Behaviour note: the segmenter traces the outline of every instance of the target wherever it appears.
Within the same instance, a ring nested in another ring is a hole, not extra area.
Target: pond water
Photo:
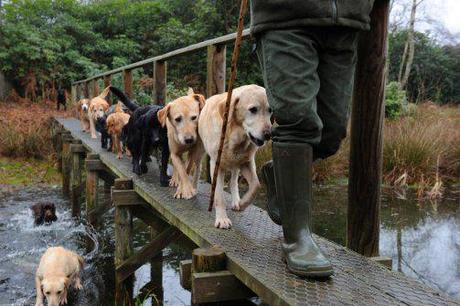
[[[97,231],[83,221],[71,219],[68,201],[62,197],[60,188],[44,187],[24,188],[0,187],[0,305],[33,305],[35,296],[34,275],[40,256],[48,246],[62,245],[84,256],[86,264],[82,276],[84,289],[77,295],[70,295],[69,305],[113,305],[114,278],[113,251],[114,245],[113,222],[113,210],[104,215]],[[393,268],[460,299],[460,201],[458,192],[448,194],[442,202],[422,203],[386,194],[383,199],[382,208],[380,248],[381,255],[393,257]],[[164,251],[162,261],[158,260],[151,266],[146,264],[136,272],[134,290],[137,294],[143,286],[150,281],[151,269],[155,275],[162,273],[162,289],[157,283],[149,287],[159,299],[163,295],[164,305],[190,305],[190,293],[180,287],[178,267],[181,260],[190,258],[190,253],[194,246],[190,242],[183,240],[173,244]],[[346,203],[346,187],[318,187],[315,191],[316,205],[314,211],[314,229],[317,233],[341,244],[345,243]],[[54,202],[57,207],[58,221],[48,226],[35,227],[29,207],[34,203],[45,200]],[[140,222],[135,222],[134,247],[141,247],[149,238],[149,230]],[[145,305],[156,304],[147,299]],[[263,201],[257,204],[263,206]]]

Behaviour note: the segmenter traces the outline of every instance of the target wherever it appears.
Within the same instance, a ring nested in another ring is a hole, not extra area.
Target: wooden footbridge
[[[167,245],[179,237],[186,237],[201,248],[193,251],[193,261],[181,262],[181,285],[192,291],[192,304],[241,300],[255,295],[270,305],[460,305],[458,301],[399,273],[391,271],[373,259],[378,255],[380,188],[381,182],[384,85],[389,0],[376,0],[371,15],[371,31],[362,33],[359,44],[352,117],[349,184],[349,200],[347,226],[347,248],[316,236],[317,243],[330,258],[336,275],[325,281],[316,281],[300,278],[288,272],[281,258],[282,229],[270,220],[265,210],[252,206],[242,213],[229,212],[233,225],[232,230],[220,230],[213,227],[213,215],[207,211],[210,186],[206,183],[200,183],[197,197],[190,201],[173,199],[174,190],[160,186],[157,166],[155,162],[149,164],[149,172],[141,177],[132,174],[130,161],[126,158],[118,160],[115,155],[102,149],[99,141],[82,132],[77,119],[53,118],[52,135],[58,158],[58,164],[63,176],[63,190],[71,199],[73,215],[79,216],[83,192],[86,197],[86,215],[90,223],[97,223],[99,214],[107,209],[99,200],[102,182],[111,188],[111,198],[115,211],[115,247],[116,305],[131,305],[133,301],[132,279],[136,269],[158,256]],[[103,80],[104,86],[109,86],[113,74],[122,73],[125,91],[133,98],[133,70],[153,64],[154,84],[153,103],[164,104],[166,97],[166,83],[167,61],[183,55],[207,49],[207,97],[225,91],[226,44],[234,41],[236,35],[230,34],[122,67],[73,83],[72,88],[72,100],[99,95],[99,81]],[[135,253],[133,247],[133,217],[141,220],[151,227],[151,242]],[[249,38],[249,31],[244,31],[244,38]],[[158,274],[152,272],[152,278],[159,278]]]
[[[177,200],[173,198],[174,188],[160,187],[158,168],[155,161],[149,164],[149,173],[138,177],[132,173],[130,159],[117,160],[116,155],[101,148],[100,141],[81,131],[79,120],[74,119],[54,118],[53,133],[63,176],[63,190],[71,196],[72,210],[75,215],[79,215],[82,191],[86,189],[86,215],[91,223],[97,223],[97,217],[104,208],[98,196],[103,186],[100,181],[112,186],[112,202],[115,207],[115,227],[116,305],[129,305],[132,300],[132,283],[130,279],[137,268],[153,259],[171,242],[183,235],[202,248],[220,246],[226,256],[208,260],[211,264],[200,265],[198,260],[192,268],[190,263],[181,263],[181,281],[183,286],[191,289],[193,304],[238,300],[256,295],[269,305],[459,305],[458,301],[388,268],[368,258],[318,236],[315,237],[321,248],[330,258],[336,275],[326,281],[316,281],[300,278],[288,272],[281,258],[282,229],[272,222],[265,211],[252,205],[243,213],[229,211],[233,224],[232,230],[217,230],[213,225],[214,215],[207,211],[210,186],[206,183],[200,183],[197,197],[192,200]],[[133,229],[133,218],[139,218],[152,228],[152,241],[135,253],[132,245]],[[86,175],[86,183],[82,181]]]

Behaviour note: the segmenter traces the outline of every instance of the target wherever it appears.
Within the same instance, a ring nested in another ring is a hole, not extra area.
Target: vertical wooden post
[[[158,255],[152,258],[150,262],[151,270],[150,274],[151,278],[150,282],[153,284],[153,292],[152,292],[156,299],[155,299],[158,303],[154,302],[154,298],[152,296],[152,305],[156,304],[159,306],[163,305],[164,298],[163,281],[163,275],[162,271],[163,265],[163,250]],[[155,239],[158,234],[160,233],[158,229],[151,228],[151,240]]]
[[[83,84],[84,90],[84,94],[85,98],[87,98],[91,99],[93,97],[89,94],[91,94],[90,91],[88,82],[84,82]]]
[[[106,75],[108,76],[104,76],[104,88],[108,87],[111,83],[112,77],[111,75]],[[108,100],[110,105],[111,103],[111,95],[110,90],[107,96],[107,102]]]
[[[56,125],[55,138],[56,144],[55,142],[56,149],[55,147],[56,152],[57,166],[57,170],[62,173],[62,136],[63,130],[57,123]]]
[[[133,227],[133,220],[131,212],[128,207],[115,205],[115,216],[114,220],[115,226],[115,267],[119,266],[123,261],[130,257],[133,253],[132,235]],[[116,275],[115,284],[116,282],[115,299],[115,305],[120,306],[131,305],[133,294],[133,280],[132,276],[124,281],[119,281]],[[133,189],[132,179],[116,179],[114,185],[114,190],[126,190]]]
[[[62,164],[62,187],[63,193],[66,197],[70,195],[70,180],[71,166],[71,162],[70,143],[71,143],[73,139],[70,133],[63,133],[62,136],[62,158],[61,156]]]
[[[98,206],[98,190],[99,178],[97,170],[90,170],[87,166],[86,173],[86,213],[89,224],[96,224],[96,210]],[[99,160],[99,155],[91,153],[92,154],[87,154],[86,162],[97,161]]]
[[[388,20],[389,10],[389,0],[376,0],[371,15],[371,31],[361,33],[358,49],[358,59],[356,71],[351,123],[351,136],[348,215],[347,220],[347,247],[366,256],[378,256],[380,212],[380,195],[382,168],[382,141],[383,135],[385,75],[385,70]]]
[[[99,95],[99,84],[98,79],[94,79],[92,82],[93,90],[93,97],[95,97]]]
[[[132,99],[134,97],[133,94],[133,83],[132,70],[124,70],[123,72],[123,76],[124,90],[128,97]]]
[[[82,84],[77,84],[75,85],[76,89],[76,102],[77,102],[82,98],[81,85]]]
[[[167,62],[165,61],[155,61],[154,64],[154,103],[158,105],[164,105],[166,102],[166,97],[167,67]]]
[[[70,180],[70,193],[72,212],[72,217],[80,217],[81,208],[82,178],[81,171],[82,169],[83,155],[85,152],[80,140],[76,140],[70,145],[70,149],[72,156],[72,162]]]
[[[212,45],[207,47],[207,90],[206,94],[208,98],[214,95],[219,94],[225,92],[226,66],[226,45]],[[210,166],[210,160],[209,156],[206,156],[205,174],[205,178],[208,183],[212,182],[211,181]]]
[[[77,102],[78,101],[77,94],[77,85],[72,85],[71,88],[71,105],[74,106]]]
[[[218,246],[214,246],[210,248],[200,248],[192,250],[192,287],[191,291],[192,295],[192,305],[199,305],[198,303],[199,297],[204,294],[198,290],[194,285],[194,280],[193,273],[210,272],[215,272],[225,270],[227,261],[226,259],[226,255],[222,249]]]

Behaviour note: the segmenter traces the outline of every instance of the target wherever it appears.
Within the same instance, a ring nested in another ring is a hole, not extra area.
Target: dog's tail
[[[109,91],[111,86],[108,86],[108,88],[107,86],[99,96],[100,98],[105,99],[106,99],[107,95],[108,97]]]
[[[139,106],[128,98],[122,91],[117,88],[113,86],[110,86],[110,91],[119,98],[124,105],[131,111],[135,111]]]
[[[114,113],[122,113],[123,111],[122,102],[118,101],[118,102],[115,107]]]

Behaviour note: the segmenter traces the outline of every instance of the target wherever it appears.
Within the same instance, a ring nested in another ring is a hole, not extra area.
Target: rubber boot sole
[[[282,258],[283,262],[285,263],[289,271],[296,275],[301,277],[312,278],[321,280],[322,279],[327,279],[334,274],[332,267],[324,269],[316,270],[301,270],[290,267],[287,262],[285,255],[283,253]]]

